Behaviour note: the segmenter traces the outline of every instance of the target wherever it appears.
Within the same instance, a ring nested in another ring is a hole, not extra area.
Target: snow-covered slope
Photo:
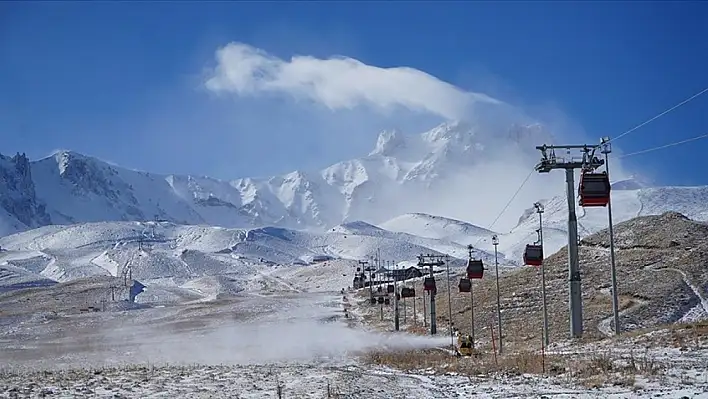
[[[629,189],[621,189],[623,185],[615,185],[612,194],[612,206],[613,220],[615,224],[640,216],[658,215],[668,211],[679,212],[694,220],[708,221],[708,186],[690,187],[664,187]],[[565,196],[557,196],[542,202],[546,208],[543,217],[544,245],[548,254],[554,253],[567,244],[567,225],[568,221],[567,202]],[[500,249],[508,255],[520,260],[525,245],[536,240],[535,230],[538,226],[538,216],[532,207],[523,214],[518,224],[511,232],[500,237]],[[576,203],[579,239],[585,237],[608,227],[608,217],[607,208],[579,208]],[[489,249],[490,245],[481,245],[481,249]],[[624,187],[638,187],[628,184]]]
[[[0,154],[0,236],[47,224],[51,221],[45,212],[43,204],[37,200],[30,162],[24,154],[17,154],[12,157],[7,157]]]
[[[11,214],[3,208],[0,208],[0,237],[18,232],[27,230],[29,228],[27,226],[18,220],[15,216]]]
[[[471,244],[471,239],[492,236],[495,232],[469,223],[453,219],[420,213],[411,213],[398,216],[381,224],[380,227],[392,231],[399,232],[403,232],[423,237],[448,240],[462,244]]]
[[[690,187],[647,187],[639,181],[628,179],[613,184],[612,199],[613,220],[615,224],[640,216],[657,215],[669,211],[679,212],[697,221],[708,221],[708,186]],[[465,222],[447,218],[417,213],[398,216],[379,225],[384,229],[425,237],[442,239],[465,245],[470,244],[483,251],[493,251],[492,239],[493,232]],[[539,220],[534,208],[529,208],[522,215],[517,226],[508,232],[498,233],[499,241],[498,249],[505,263],[520,263],[525,245],[536,241]],[[543,223],[544,245],[547,256],[567,245],[567,225],[568,221],[567,200],[564,194],[540,201],[544,206]],[[579,237],[582,238],[606,228],[608,224],[607,208],[581,208],[576,204]]]
[[[61,151],[47,158],[30,163],[24,155],[0,158],[0,195],[0,235],[49,224],[64,224],[105,221],[141,221],[159,219],[181,224],[200,224],[246,228],[272,226],[322,231],[346,221],[363,220],[373,223],[379,223],[399,214],[413,212],[440,214],[450,206],[439,195],[442,190],[458,185],[460,176],[466,174],[470,167],[497,161],[501,151],[518,155],[528,152],[527,143],[549,141],[549,135],[540,125],[512,126],[503,134],[494,136],[482,127],[454,122],[443,124],[421,135],[406,135],[393,131],[382,132],[373,151],[365,157],[337,163],[317,172],[298,171],[267,178],[241,178],[230,182],[204,177],[153,174],[121,168],[91,157],[69,151]]]
[[[370,258],[380,251],[382,259],[397,261],[411,261],[420,253],[449,254],[463,259],[467,252],[465,246],[450,241],[425,238],[384,230],[363,222],[355,222],[337,226],[324,234],[273,227],[250,229],[230,229],[218,227],[181,225],[164,222],[98,222],[62,226],[47,226],[0,238],[0,263],[7,265],[8,281],[17,281],[20,275],[39,281],[37,276],[51,281],[64,282],[90,276],[108,276],[121,277],[126,273],[144,283],[189,289],[201,288],[200,292],[211,293],[221,286],[225,291],[236,292],[260,269],[276,265],[306,264],[318,259],[335,259],[356,260]],[[489,254],[481,253],[478,255],[489,259]]]

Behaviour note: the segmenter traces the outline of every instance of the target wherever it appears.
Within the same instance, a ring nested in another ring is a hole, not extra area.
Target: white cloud
[[[431,75],[416,69],[404,67],[382,68],[365,64],[352,58],[336,57],[321,59],[309,56],[294,56],[288,62],[264,51],[242,43],[230,43],[216,51],[217,64],[204,84],[210,91],[232,93],[242,96],[254,96],[269,93],[288,94],[297,99],[307,99],[321,104],[333,110],[348,109],[364,105],[388,112],[395,106],[404,107],[411,110],[431,113],[449,119],[463,119],[476,104],[503,104],[502,102],[483,94],[464,91]]]

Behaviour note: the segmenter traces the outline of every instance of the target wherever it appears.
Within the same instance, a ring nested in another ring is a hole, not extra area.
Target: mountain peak
[[[56,163],[60,174],[62,176],[77,174],[77,178],[86,173],[88,173],[89,163],[88,161],[94,159],[90,157],[74,151],[66,150],[61,150],[55,152],[52,156]]]
[[[62,159],[71,158],[77,158],[81,159],[84,158],[89,158],[89,156],[80,153],[72,150],[64,149],[58,149],[60,150],[55,150],[48,158]]]
[[[368,155],[379,155],[388,156],[392,155],[393,151],[398,148],[401,148],[405,146],[405,140],[402,134],[398,130],[392,129],[394,130],[385,130],[379,133],[376,145],[373,151]]]
[[[424,140],[431,143],[437,143],[453,141],[458,142],[464,142],[475,136],[476,132],[472,125],[468,123],[460,121],[448,121],[437,126],[422,135]]]

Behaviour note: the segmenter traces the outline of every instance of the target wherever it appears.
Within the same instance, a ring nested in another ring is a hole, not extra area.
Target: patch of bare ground
[[[66,314],[77,314],[90,306],[97,310],[106,304],[101,301],[105,300],[108,305],[117,299],[127,298],[129,289],[122,278],[106,276],[94,276],[54,285],[49,287],[33,288],[12,291],[0,294],[0,316],[13,316],[31,314],[39,312]]]
[[[657,216],[640,217],[615,225],[617,275],[622,325],[623,331],[652,328],[661,325],[677,323],[690,311],[695,310],[699,315],[708,316],[701,308],[701,299],[693,288],[705,291],[708,281],[708,226],[691,220],[673,211]],[[521,267],[500,274],[499,283],[504,348],[513,351],[540,350],[542,341],[542,307],[540,270],[535,267]],[[602,321],[612,316],[608,233],[605,229],[582,240],[579,250],[582,285],[584,335],[581,342],[593,342],[607,337],[599,328]],[[545,259],[546,288],[549,323],[549,335],[552,343],[568,340],[569,334],[567,247]],[[487,270],[483,279],[474,281],[475,334],[479,347],[490,349],[492,329],[497,340],[496,298],[497,292],[493,265],[486,264]],[[472,330],[470,294],[457,292],[457,285],[462,275],[451,276],[452,321],[454,326],[466,333]],[[368,290],[359,290],[359,307],[366,321],[390,331],[392,324],[392,305],[384,306],[384,322],[380,322],[379,305],[372,306],[363,300],[368,296]],[[437,276],[437,322],[440,333],[446,333],[449,318],[447,284],[444,273]],[[417,295],[418,325],[422,324],[422,280],[406,283],[415,287]],[[406,329],[413,324],[410,316],[401,329]]]

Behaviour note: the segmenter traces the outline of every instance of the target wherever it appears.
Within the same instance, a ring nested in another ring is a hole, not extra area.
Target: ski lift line
[[[604,143],[609,143],[613,141],[623,137],[628,134],[644,126],[665,115],[682,106],[700,96],[707,92],[708,92],[708,86],[706,88],[686,99],[666,110],[643,122],[638,125],[611,139]]]
[[[623,155],[617,158],[625,158],[631,156],[642,154],[659,150],[675,146],[702,139],[708,138],[708,133],[702,135],[672,143],[664,145],[643,150]]]
[[[535,171],[535,169],[532,169],[512,196],[501,211],[496,217],[493,222],[489,225],[488,229],[491,230],[496,223],[501,217],[511,204],[516,197],[520,192],[527,182],[531,176]],[[482,239],[481,236],[473,246],[477,246]]]

